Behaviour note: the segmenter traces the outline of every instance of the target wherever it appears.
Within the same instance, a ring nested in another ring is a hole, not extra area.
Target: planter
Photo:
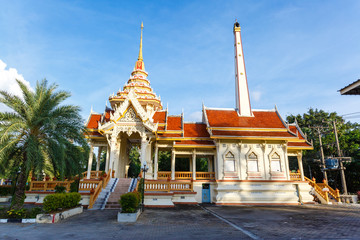
[[[0,201],[1,203],[10,202],[12,197],[10,196],[0,196]]]
[[[44,214],[38,214],[36,217],[36,222],[39,223],[55,223],[59,221],[75,215],[79,214],[83,212],[83,208],[82,206],[67,210],[60,212],[56,213]]]
[[[127,222],[136,222],[141,213],[141,211],[139,208],[138,211],[135,213],[124,213],[118,212],[118,214],[117,221],[120,222],[126,223]]]

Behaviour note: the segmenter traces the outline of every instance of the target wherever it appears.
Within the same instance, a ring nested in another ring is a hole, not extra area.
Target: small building
[[[186,122],[183,114],[170,116],[168,109],[164,109],[160,97],[151,88],[142,55],[142,30],[141,34],[139,55],[129,79],[122,89],[109,97],[110,107],[106,107],[103,113],[91,112],[86,124],[88,138],[92,152],[94,147],[107,148],[106,171],[110,169],[115,170],[115,178],[126,178],[129,165],[129,149],[136,144],[140,148],[142,165],[146,164],[149,168],[146,173],[147,187],[146,205],[166,205],[166,199],[176,203],[210,202],[221,205],[254,204],[299,204],[299,202],[312,202],[313,197],[309,193],[311,187],[304,180],[302,161],[302,150],[314,149],[295,121],[290,124],[284,121],[277,109],[263,110],[251,109],[239,22],[235,22],[233,28],[235,43],[235,108],[213,108],[202,105],[202,122]],[[171,151],[170,169],[158,171],[159,151]],[[294,176],[289,169],[289,156],[297,156],[300,175]],[[196,158],[207,159],[207,171],[197,171]],[[176,161],[187,161],[188,171],[177,171]],[[162,183],[172,184],[167,195],[159,194]],[[89,161],[89,177],[93,155],[91,151]],[[191,194],[187,196],[187,189],[191,184]]]

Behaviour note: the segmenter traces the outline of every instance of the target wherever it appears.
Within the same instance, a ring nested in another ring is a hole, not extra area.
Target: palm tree
[[[0,102],[3,103],[13,111],[7,112],[0,112],[0,165],[6,169],[14,169],[18,172],[17,177],[17,186],[13,198],[11,206],[12,209],[18,209],[22,208],[24,201],[26,184],[30,170],[35,175],[43,174],[44,171],[60,177],[77,174],[83,166],[83,162],[88,152],[88,147],[84,138],[82,120],[79,113],[81,109],[77,106],[67,105],[59,105],[66,99],[70,97],[70,93],[65,91],[56,91],[57,85],[52,83],[49,87],[47,80],[45,79],[36,84],[35,92],[33,91],[20,81],[16,80],[22,91],[22,98],[11,94],[5,91],[0,91]]]

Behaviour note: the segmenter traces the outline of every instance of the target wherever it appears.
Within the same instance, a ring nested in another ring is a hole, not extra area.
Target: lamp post
[[[147,166],[146,161],[145,161],[142,168],[141,169],[143,173],[144,177],[142,178],[144,179],[143,182],[142,191],[143,189],[142,194],[142,211],[144,211],[144,198],[145,186],[146,172],[147,172],[149,168]]]

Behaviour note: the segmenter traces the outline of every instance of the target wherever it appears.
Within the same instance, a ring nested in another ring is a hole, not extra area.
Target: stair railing
[[[304,176],[305,180],[309,182],[309,185],[313,187],[316,193],[327,203],[329,203],[328,191],[327,193],[327,191],[323,191],[323,187],[322,189],[316,182],[316,180],[314,177],[312,180]]]
[[[340,193],[338,189],[335,189],[335,190],[332,188],[327,184],[325,179],[324,178],[323,183],[316,183],[322,188],[326,188],[330,191],[327,192],[338,202],[341,202],[340,195]]]

